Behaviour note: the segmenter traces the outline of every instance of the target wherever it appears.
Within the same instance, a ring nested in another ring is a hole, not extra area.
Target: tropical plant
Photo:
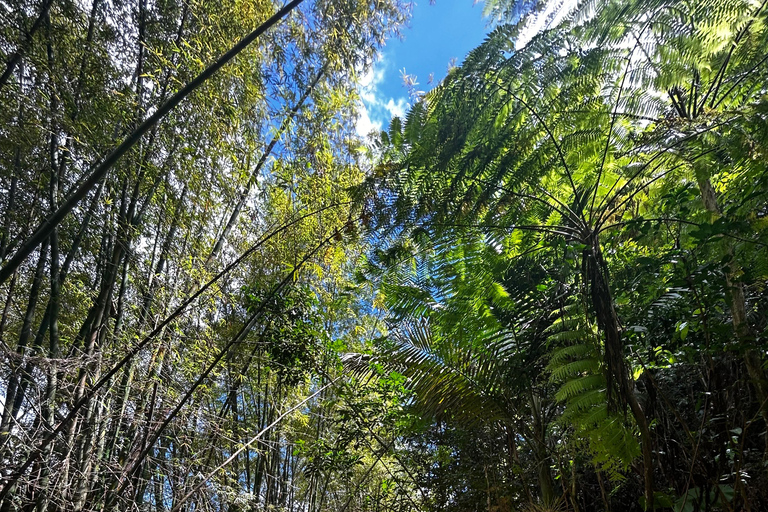
[[[756,48],[763,46],[765,15],[763,3],[703,1],[689,13],[683,2],[589,2],[580,4],[560,23],[536,35],[523,47],[515,46],[522,24],[498,26],[447,79],[410,110],[403,125],[395,121],[381,143],[381,163],[367,186],[369,210],[379,212],[377,227],[390,230],[395,246],[408,246],[408,240],[431,239],[450,249],[437,252],[438,267],[455,265],[468,233],[483,233],[488,252],[495,251],[513,270],[520,255],[535,255],[552,278],[539,283],[542,295],[560,289],[568,308],[578,308],[581,328],[553,331],[549,366],[553,380],[563,383],[559,396],[567,405],[565,416],[579,435],[603,446],[596,460],[605,462],[613,440],[623,439],[614,455],[626,471],[637,454],[642,456],[644,501],[650,508],[666,501],[655,494],[655,444],[648,407],[639,391],[655,385],[645,360],[635,352],[653,340],[643,336],[645,322],[618,300],[662,301],[670,286],[637,286],[625,272],[634,264],[664,252],[689,251],[721,267],[726,284],[718,291],[721,304],[727,305],[748,375],[758,394],[751,410],[763,411],[764,374],[759,354],[754,351],[745,292],[744,262],[760,253],[763,231],[754,221],[765,202],[765,192],[751,184],[761,183],[766,170],[757,156],[765,145],[762,116],[766,58]],[[716,197],[718,187],[725,194],[746,195],[749,207],[733,206],[734,220],[724,218]],[[441,296],[463,295],[463,279],[444,280]],[[701,197],[675,204],[675,195],[690,189],[696,183]],[[659,278],[670,283],[678,261],[671,257]],[[636,428],[642,450],[635,452],[631,437]],[[481,346],[490,338],[479,331],[473,341]],[[632,414],[632,425],[620,419],[627,409]],[[611,417],[614,435],[602,430]],[[602,417],[577,414],[581,407]],[[504,306],[494,308],[494,315],[503,315]],[[688,323],[679,321],[681,338]],[[695,271],[683,279],[697,279]],[[407,289],[399,297],[413,297]],[[720,337],[722,347],[732,344]],[[639,324],[625,323],[630,316]],[[412,313],[423,315],[423,306]]]
[[[318,321],[319,312],[334,309],[327,288],[344,285],[346,250],[355,253],[346,188],[361,180],[353,125],[357,74],[366,70],[382,42],[404,21],[408,10],[399,2],[360,2],[288,2],[280,10],[270,1],[96,1],[88,2],[11,1],[0,8],[0,44],[4,67],[0,85],[0,208],[0,258],[3,266],[0,381],[0,510],[168,509],[298,504],[293,492],[303,480],[287,434],[300,420],[295,408],[306,402],[316,407],[315,395],[324,385],[316,372],[335,370],[334,337],[354,310],[340,300],[336,320]],[[258,290],[259,304],[244,299],[244,290]],[[288,293],[294,283],[308,295]],[[349,248],[330,247],[346,238]]]

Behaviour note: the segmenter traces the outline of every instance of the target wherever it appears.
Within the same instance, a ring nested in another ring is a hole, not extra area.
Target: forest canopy
[[[488,37],[428,93],[415,92],[407,113],[365,139],[356,132],[361,83],[388,39],[400,35],[413,6],[402,0],[221,0],[10,0],[0,5],[0,408],[0,511],[257,511],[508,511],[673,510],[677,512],[760,510],[768,500],[768,388],[766,338],[768,295],[768,2],[753,0],[593,0],[580,2],[485,0]]]

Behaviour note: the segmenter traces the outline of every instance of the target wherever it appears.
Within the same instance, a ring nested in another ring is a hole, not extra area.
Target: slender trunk
[[[135,224],[138,220],[135,213],[139,204],[141,187],[144,181],[146,168],[154,138],[153,136],[143,151],[130,195],[128,194],[130,178],[126,177],[123,181],[115,241],[109,263],[104,272],[99,288],[99,293],[80,331],[77,341],[84,341],[86,355],[93,358],[96,354],[97,347],[102,345],[98,341],[105,338],[110,313],[117,315],[117,311],[111,312],[114,288],[120,274],[119,269],[128,263],[126,256],[132,241]],[[135,74],[136,78],[136,111],[135,119],[140,119],[143,114],[143,82],[145,22],[146,1],[139,1],[137,49],[138,55]],[[87,367],[82,367],[75,393],[75,400],[79,401],[82,397],[87,379],[90,372]],[[82,446],[81,461],[90,468],[90,456],[94,443],[84,441],[81,436]],[[115,325],[116,330],[120,328],[119,319]],[[89,432],[88,441],[92,438],[93,433]],[[93,15],[97,7],[95,4],[92,10]],[[70,437],[76,424],[74,422]]]
[[[2,318],[0,318],[0,340],[4,339],[5,328],[8,318],[10,308],[13,301],[14,294],[17,275],[15,272],[9,284],[8,291],[3,309]]]
[[[155,295],[160,283],[160,279],[165,269],[166,262],[178,228],[188,188],[186,182],[174,211],[173,218],[168,233],[162,246],[160,252],[156,266],[150,278],[151,282],[142,301],[139,323],[140,329],[143,327],[151,316],[151,310]]]
[[[4,283],[31,253],[49,237],[51,232],[89,193],[109,172],[122,157],[141,140],[143,136],[148,132],[188,96],[267,30],[297,7],[304,0],[293,0],[249,34],[160,106],[131,133],[126,136],[122,143],[98,163],[94,165],[83,181],[71,195],[54,213],[44,220],[31,236],[21,244],[19,248],[0,270],[0,284]]]
[[[575,460],[571,465],[571,479],[569,491],[570,491],[570,499],[572,507],[574,512],[581,512],[578,505],[577,486],[577,472],[576,470],[577,466]]]
[[[510,462],[509,466],[512,470],[510,475],[514,476],[516,467],[520,469],[519,476],[526,494],[527,502],[533,502],[533,497],[531,494],[530,489],[525,474],[522,470],[522,464],[520,460],[515,439],[516,434],[511,426],[507,425],[505,428]]]
[[[96,452],[94,456],[94,466],[91,472],[94,476],[88,483],[88,489],[91,495],[91,503],[97,503],[100,495],[99,491],[102,487],[102,483],[104,476],[101,471],[101,465],[109,462],[106,456],[106,437],[108,429],[108,422],[106,416],[112,409],[112,401],[110,398],[105,404],[101,404],[99,413],[102,417],[96,442]]]
[[[230,387],[231,390],[229,394],[228,400],[231,404],[231,416],[233,436],[232,442],[230,444],[230,453],[235,453],[240,439],[244,437],[242,434],[243,424],[240,420],[238,402],[238,391],[239,385],[236,387],[233,382],[231,360],[229,361]],[[235,475],[235,480],[239,482],[240,464],[239,464],[241,456],[237,455],[231,464]],[[239,375],[234,378],[237,379]]]
[[[542,503],[546,506],[552,505],[556,499],[555,483],[552,477],[550,468],[551,462],[549,451],[546,444],[546,426],[544,423],[541,408],[541,401],[540,397],[536,396],[533,390],[529,388],[529,398],[533,421],[532,427],[533,431],[532,447],[534,452],[537,466],[537,476],[541,494]]]
[[[605,486],[599,469],[596,469],[596,473],[598,482],[600,488],[601,494],[602,499],[605,510],[605,512],[610,512],[610,505],[608,497],[606,493]]]
[[[644,492],[647,508],[654,508],[654,486],[652,440],[646,416],[634,393],[634,385],[631,381],[624,359],[620,326],[607,278],[607,267],[602,255],[600,244],[596,234],[592,236],[591,247],[586,248],[584,256],[587,276],[589,283],[591,302],[596,314],[597,323],[604,336],[606,375],[609,405],[615,407],[615,404],[628,405],[640,432],[643,462]],[[613,396],[617,392],[618,397]]]
[[[32,326],[40,293],[47,256],[48,242],[46,241],[42,246],[31,287],[17,348],[16,354],[19,359],[12,368],[7,387],[2,418],[0,422],[0,452],[7,446],[13,426],[24,399],[26,385],[31,377],[25,373],[25,369],[21,368],[22,362],[21,358],[25,356],[30,338]]]
[[[25,374],[23,369],[19,372],[19,367],[12,367],[6,392],[5,406],[0,424],[0,460],[8,459],[13,460],[12,455],[9,459],[4,452],[14,450],[9,445],[13,427],[22,405],[26,386],[32,376]],[[47,255],[48,241],[46,240],[42,246],[31,288],[28,302],[20,336],[17,353],[18,357],[23,358],[26,351],[26,346],[31,335],[31,326],[39,295]],[[5,512],[11,509],[12,504],[10,499],[0,496],[0,512]],[[5,489],[6,493],[12,493],[16,487],[17,479],[12,478],[6,485]],[[21,365],[23,361],[19,360],[16,364]]]
[[[112,427],[108,435],[109,443],[107,449],[107,457],[111,459],[115,459],[115,453],[120,435],[124,425],[124,418],[133,380],[135,366],[132,361],[124,370],[119,389],[120,392],[119,399],[116,406],[117,414],[112,423]]]
[[[738,340],[747,346],[752,346],[754,339],[754,333],[748,321],[744,284],[735,277],[741,273],[738,263],[732,260],[729,271],[725,273],[727,293],[730,301],[730,307],[734,332]],[[757,395],[761,415],[768,426],[768,381],[762,366],[762,358],[759,351],[750,347],[744,354],[744,362],[748,375]],[[717,202],[715,191],[709,179],[699,179],[698,182],[702,200],[707,211],[715,217],[720,217],[722,213]],[[725,240],[727,256],[734,257],[733,245],[730,240]],[[768,452],[768,440],[766,440],[766,449]]]
[[[80,62],[80,68],[76,84],[74,100],[75,110],[71,117],[74,120],[79,116],[79,108],[82,91],[83,82],[86,76],[87,61],[91,54],[91,50],[95,29],[96,18],[101,0],[93,0],[90,13],[88,20],[88,25],[86,37],[83,47],[83,56]]]
[[[8,246],[8,240],[13,227],[12,221],[16,206],[15,204],[18,180],[18,176],[20,173],[20,150],[18,147],[15,152],[14,162],[14,174],[11,179],[8,202],[4,217],[4,224],[2,228],[2,234],[0,234],[0,261],[4,260]]]
[[[99,401],[92,401],[82,424],[77,440],[78,445],[75,450],[76,456],[76,469],[73,473],[72,480],[67,486],[71,496],[67,503],[67,507],[76,512],[82,510],[91,481],[93,462],[92,455],[100,424]]]
[[[256,182],[260,174],[262,169],[278,142],[282,137],[301,108],[326,72],[327,65],[324,65],[319,71],[313,80],[305,90],[297,103],[291,109],[288,114],[283,120],[278,130],[272,138],[256,164],[251,171],[246,185],[239,194],[238,200],[228,221],[213,248],[206,261],[206,266],[217,256],[236,223],[241,211],[244,206],[251,189]],[[249,167],[249,162],[247,162],[245,167]]]
[[[50,333],[48,355],[52,360],[58,359],[60,341],[59,336],[60,289],[61,285],[58,230],[53,230],[51,237],[50,287],[51,291],[45,316],[50,327]],[[42,415],[47,426],[53,425],[54,419],[56,389],[58,385],[57,367],[54,363],[48,370],[47,383],[45,397],[42,407]],[[38,512],[44,512],[48,505],[48,488],[50,468],[50,455],[41,461],[41,481],[37,504]],[[56,149],[52,140],[51,149],[51,170],[50,193],[49,201],[53,210],[57,207],[59,194],[59,182],[63,165],[56,171],[53,156]],[[35,342],[42,345],[42,335]],[[51,49],[50,41],[48,46],[50,54]]]
[[[108,428],[108,418],[105,411],[111,410],[111,399],[108,394],[107,405],[100,401],[92,402],[91,411],[91,418],[87,418],[85,424],[85,433],[80,435],[79,466],[78,474],[79,478],[79,483],[73,496],[72,505],[74,510],[81,510],[85,505],[88,495],[98,486],[99,474],[98,470],[103,456],[105,443],[103,438]],[[119,290],[117,311],[112,336],[113,344],[117,342],[123,319],[124,310],[122,306],[126,290],[128,259],[124,257],[122,265],[121,281]],[[103,339],[106,335],[106,329],[101,329],[102,340],[98,345],[103,345]],[[99,373],[98,367],[93,379],[98,379]],[[108,383],[107,388],[112,387]]]
[[[92,200],[88,210],[67,254],[63,263],[57,272],[58,276],[58,286],[59,290],[64,284],[68,275],[69,269],[81,245],[90,223],[95,213],[103,188],[103,182],[98,188]],[[52,293],[47,305],[46,310],[36,335],[36,342],[43,340],[49,328],[53,312]]]
[[[30,29],[24,31],[22,40],[18,46],[16,51],[12,54],[7,61],[5,69],[0,78],[0,89],[1,91],[14,71],[21,61],[25,54],[30,48],[34,39],[35,34],[45,22],[48,17],[49,11],[54,0],[43,0],[40,13]]]
[[[99,294],[91,307],[70,351],[73,355],[78,347],[82,348],[85,358],[78,373],[73,394],[74,403],[79,403],[86,391],[89,378],[95,374],[94,361],[101,336],[106,326],[106,321],[105,317],[108,313],[108,307],[111,303],[112,291],[117,278],[125,249],[121,239],[126,230],[124,221],[127,207],[127,177],[122,183],[120,205],[114,242],[110,241],[112,231],[105,220],[104,234],[102,238],[102,254],[110,254],[108,262],[104,264],[98,288]],[[77,444],[82,447],[86,436],[82,431],[92,410],[91,403],[84,414],[81,413],[73,417],[73,421],[68,425],[65,446],[73,447]],[[61,472],[63,481],[68,482],[74,461],[66,459]],[[67,490],[72,490],[72,486],[67,483]]]

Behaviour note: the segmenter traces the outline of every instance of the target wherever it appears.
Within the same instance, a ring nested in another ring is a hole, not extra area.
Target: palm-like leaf
[[[428,317],[438,344],[447,340],[446,318],[458,311],[483,317],[488,310],[456,307],[455,299],[474,300],[491,290],[494,279],[465,279],[465,273],[484,268],[475,262],[462,269],[463,259],[483,253],[475,248],[463,254],[467,237],[495,250],[511,269],[517,259],[535,254],[561,286],[580,282],[584,318],[597,324],[596,340],[586,344],[578,330],[563,328],[551,333],[553,343],[562,343],[551,359],[549,368],[562,385],[559,396],[569,404],[573,420],[590,427],[590,436],[628,440],[634,433],[598,402],[615,396],[630,406],[643,442],[647,500],[652,498],[653,476],[650,431],[634,392],[609,279],[609,263],[602,251],[612,229],[656,215],[653,204],[640,199],[665,194],[678,183],[701,181],[724,161],[745,174],[744,182],[762,182],[766,167],[757,163],[754,141],[765,137],[754,131],[738,132],[734,122],[750,115],[764,124],[761,96],[766,93],[766,3],[743,0],[704,0],[693,7],[676,0],[584,2],[559,25],[542,32],[520,49],[515,46],[521,25],[502,25],[409,114],[405,129],[396,125],[397,151],[372,181],[371,208],[390,229],[389,236],[404,245],[420,238],[441,244],[431,260],[429,293],[394,308]],[[424,372],[440,374],[435,361],[449,363],[450,359],[422,357],[407,348],[408,359]],[[624,465],[638,452],[634,449],[618,456]],[[526,313],[509,316],[525,325]],[[448,396],[435,392],[438,404]],[[494,331],[490,324],[477,332]],[[441,268],[451,271],[436,278]]]

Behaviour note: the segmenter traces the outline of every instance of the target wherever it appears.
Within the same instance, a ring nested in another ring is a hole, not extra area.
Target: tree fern
[[[481,273],[482,279],[465,279],[468,270],[484,269],[482,265],[462,266],[464,240],[491,233],[510,269],[524,256],[536,254],[549,276],[580,309],[578,316],[564,309],[549,330],[550,369],[566,408],[564,419],[577,425],[577,435],[593,444],[634,437],[634,429],[621,414],[630,411],[641,439],[646,499],[652,500],[654,473],[653,441],[646,414],[635,395],[627,357],[628,336],[618,314],[606,240],[620,247],[626,238],[616,231],[632,223],[647,223],[643,216],[653,212],[645,199],[659,197],[682,183],[697,183],[704,192],[720,171],[734,177],[749,168],[743,183],[763,183],[764,167],[749,134],[736,134],[736,125],[747,116],[764,126],[765,113],[757,114],[765,91],[768,37],[766,4],[742,0],[705,0],[694,5],[676,0],[584,1],[560,22],[518,45],[524,22],[499,25],[437,89],[425,96],[408,118],[402,146],[379,179],[370,203],[378,202],[381,219],[402,219],[390,232],[406,238],[417,229],[449,249],[435,252],[447,274],[439,279],[442,296],[474,301],[479,316],[499,313],[484,302],[495,281],[492,272]],[[625,452],[608,452],[617,469],[625,468],[637,453],[637,443],[624,442]],[[546,302],[548,296],[524,293],[526,303]],[[509,316],[512,327],[527,316],[518,310]],[[713,205],[699,215],[712,217],[719,206]],[[603,410],[597,398],[602,392],[610,407]],[[679,223],[699,221],[686,213]],[[511,5],[507,2],[491,2],[491,7]],[[537,282],[544,293],[552,287]]]
[[[621,479],[631,463],[641,455],[640,449],[635,430],[621,413],[609,411],[606,393],[606,382],[602,360],[600,339],[595,327],[584,318],[581,305],[575,302],[557,312],[556,319],[548,330],[548,342],[550,349],[548,368],[551,382],[560,385],[555,397],[565,404],[565,410],[560,420],[564,425],[571,427],[579,443],[583,443],[592,455],[593,462],[613,477]]]

